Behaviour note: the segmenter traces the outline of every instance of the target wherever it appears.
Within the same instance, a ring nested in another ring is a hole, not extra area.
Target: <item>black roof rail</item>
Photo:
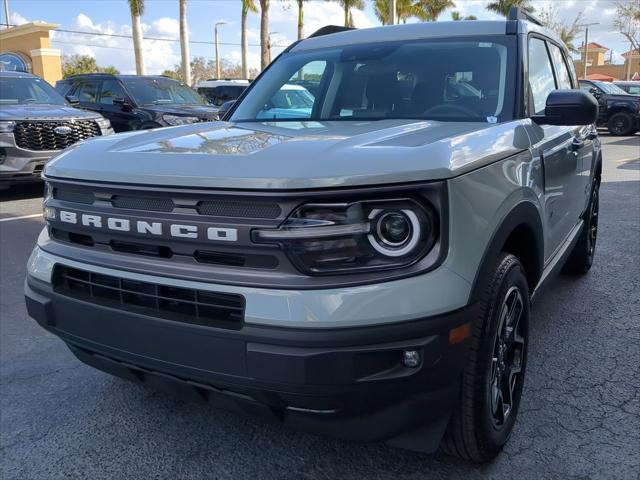
[[[355,28],[349,27],[340,26],[332,25],[327,25],[317,30],[306,38],[312,38],[346,31],[355,30]]]
[[[509,11],[508,15],[507,20],[525,20],[540,26],[545,26],[542,20],[520,7],[512,6]]]

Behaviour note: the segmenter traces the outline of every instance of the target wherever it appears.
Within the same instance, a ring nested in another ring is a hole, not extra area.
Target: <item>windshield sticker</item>
[[[488,123],[492,123],[493,124],[497,123],[497,117],[493,116],[490,116],[486,117]]]

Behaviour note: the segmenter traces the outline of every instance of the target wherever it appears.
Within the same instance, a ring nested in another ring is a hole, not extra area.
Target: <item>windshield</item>
[[[193,90],[184,84],[178,82],[167,78],[123,77],[122,80],[130,93],[137,104],[142,105],[179,104],[205,104],[204,99]]]
[[[334,120],[429,119],[451,121],[478,121],[494,123],[513,119],[515,38],[502,37],[482,37],[482,41],[467,38],[418,40],[379,44],[356,45],[283,54],[254,85],[233,113],[231,120],[239,122],[274,120]]]
[[[625,91],[612,83],[610,83],[599,81],[594,81],[593,83],[606,93],[609,94],[617,94],[628,95],[628,92]]]
[[[0,105],[16,105],[37,104],[60,105],[65,105],[67,101],[44,80],[37,78],[0,77]]]

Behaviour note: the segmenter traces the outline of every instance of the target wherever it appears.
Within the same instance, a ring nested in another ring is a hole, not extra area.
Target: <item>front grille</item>
[[[219,200],[213,201],[204,201],[199,203],[198,208],[198,212],[202,215],[206,215],[228,217],[251,218],[255,218],[276,219],[281,213],[281,207],[276,203],[266,202],[262,202]]]
[[[148,211],[169,212],[173,211],[175,206],[173,201],[169,198],[140,197],[122,196],[118,195],[113,197],[111,202],[114,207],[119,208],[142,210]]]
[[[240,329],[243,323],[245,306],[244,297],[240,295],[169,286],[120,278],[60,265],[56,265],[54,272],[53,281],[56,292],[74,298],[119,309],[184,323],[228,329]]]
[[[81,140],[101,135],[100,129],[96,122],[92,120],[71,120],[67,121],[23,121],[17,122],[14,131],[15,140],[18,147],[29,150],[38,151],[61,150]],[[54,130],[59,127],[68,127],[71,131],[67,133],[56,133]]]

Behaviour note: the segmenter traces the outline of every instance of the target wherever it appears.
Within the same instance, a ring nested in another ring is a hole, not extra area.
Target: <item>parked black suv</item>
[[[612,83],[592,80],[579,80],[580,89],[593,94],[598,101],[599,105],[599,113],[597,123],[598,126],[606,126],[612,135],[621,136],[631,135],[640,129],[640,96],[635,95],[631,95]]]
[[[56,88],[62,95],[77,97],[80,107],[98,112],[110,120],[115,132],[153,128],[216,120],[217,116],[217,109],[209,106],[203,98],[185,84],[163,76],[146,76],[99,74],[74,75],[56,83]]]
[[[640,95],[640,81],[615,81],[614,84],[615,85],[631,95]]]

